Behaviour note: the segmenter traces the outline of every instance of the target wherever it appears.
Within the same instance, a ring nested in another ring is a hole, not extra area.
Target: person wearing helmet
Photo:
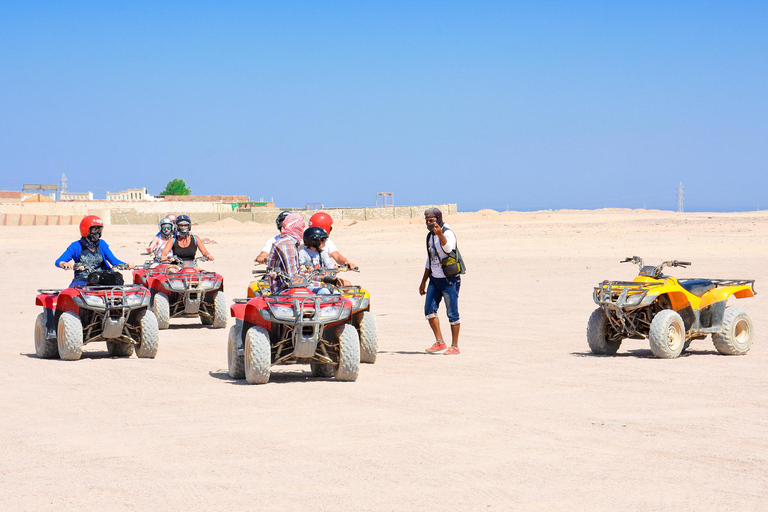
[[[62,255],[55,262],[55,266],[68,270],[73,270],[75,265],[79,263],[83,265],[85,269],[75,270],[73,280],[69,287],[86,286],[89,270],[97,269],[109,271],[112,265],[127,264],[116,258],[105,241],[101,237],[104,225],[102,219],[94,215],[88,215],[82,219],[79,226],[81,238],[69,245]]]
[[[185,215],[178,215],[176,218],[177,233],[174,239],[173,243],[167,243],[164,248],[161,255],[161,260],[166,260],[171,252],[178,258],[185,262],[190,262],[194,261],[198,251],[212,262],[214,258],[206,248],[203,243],[191,234],[191,220],[189,216]]]
[[[279,270],[286,275],[269,275],[271,293],[278,293],[289,287],[289,278],[300,274],[299,255],[299,246],[302,240],[305,225],[303,216],[297,213],[290,213],[284,217],[281,226],[281,234],[275,242],[269,254],[267,261],[268,268]]]
[[[319,227],[325,230],[330,236],[333,220],[330,215],[324,212],[318,212],[310,217],[309,224],[310,227]],[[325,249],[334,260],[340,265],[345,265],[353,269],[357,267],[338,251],[337,247],[329,237],[326,242]]]
[[[304,232],[303,239],[304,248],[299,251],[299,260],[300,266],[315,270],[332,269],[336,268],[336,265],[329,256],[328,252],[324,249],[328,239],[328,233],[320,227],[315,226],[307,228]],[[335,284],[339,286],[348,286],[350,283],[337,277],[331,284]]]
[[[171,217],[164,217],[159,223],[160,230],[153,240],[149,244],[146,251],[152,255],[155,260],[160,260],[165,247],[174,238],[175,226],[175,222],[169,218]],[[172,251],[169,255],[172,255]]]
[[[276,242],[281,236],[281,231],[285,218],[292,212],[288,211],[282,211],[277,217],[275,222],[276,222],[278,233],[278,235],[269,238],[266,242],[260,253],[257,255],[256,260],[257,263],[265,263],[271,251],[273,246]]]

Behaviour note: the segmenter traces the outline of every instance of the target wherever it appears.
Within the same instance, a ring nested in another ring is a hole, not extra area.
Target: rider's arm
[[[205,247],[201,240],[195,239],[197,244],[198,249],[204,257],[208,258],[212,261],[214,259],[210,253]]]
[[[173,245],[173,242],[170,241],[174,239],[170,239],[166,244],[162,252],[161,256],[161,260],[166,260],[169,253],[170,252]]]
[[[340,265],[346,265],[350,267],[350,268],[354,268],[355,266],[345,257],[338,251],[333,252],[329,255]]]
[[[118,259],[117,259],[111,251],[107,243],[103,240],[99,240],[100,248],[105,261],[109,263],[109,265],[123,265],[126,263]]]
[[[80,242],[76,241],[71,244],[67,248],[62,254],[55,262],[55,266],[60,267],[62,263],[72,261],[78,262],[81,248]]]
[[[257,255],[256,260],[258,263],[262,263],[266,262],[267,258],[269,255],[269,253],[267,252],[262,251]]]

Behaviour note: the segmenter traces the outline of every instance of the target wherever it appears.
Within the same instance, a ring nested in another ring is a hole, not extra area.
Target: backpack
[[[441,267],[446,277],[455,277],[462,274],[465,274],[466,270],[465,264],[458,248],[458,241],[455,249],[449,253],[447,257],[441,260]],[[432,233],[428,233],[426,239],[427,251],[429,255],[429,238]],[[437,247],[434,247],[436,256],[440,255],[439,254]],[[449,228],[445,228],[445,231],[453,231]],[[434,244],[434,238],[433,240],[433,246]]]

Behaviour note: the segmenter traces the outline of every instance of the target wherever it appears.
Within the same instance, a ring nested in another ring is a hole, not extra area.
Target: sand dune
[[[0,510],[364,510],[368,511],[583,510],[764,510],[768,501],[768,319],[765,297],[768,213],[692,214],[630,210],[568,211],[522,213],[485,211],[449,216],[469,269],[461,287],[462,354],[456,358],[423,353],[432,341],[417,290],[423,269],[425,232],[420,219],[339,223],[332,236],[340,250],[363,269],[350,279],[370,289],[380,337],[378,363],[362,367],[357,383],[311,379],[307,366],[276,367],[269,385],[250,386],[227,378],[226,330],[208,329],[191,320],[176,321],[161,336],[157,359],[109,359],[104,343],[89,345],[81,361],[38,360],[34,355],[35,289],[66,286],[71,275],[52,266],[54,260],[77,235],[76,226],[1,227],[5,291],[0,299],[4,333],[0,347],[0,428],[4,436],[0,458]],[[742,358],[717,355],[710,340],[694,341],[689,354],[675,360],[654,359],[645,340],[627,340],[616,357],[592,357],[585,342],[585,323],[594,306],[591,287],[604,279],[631,279],[637,269],[617,262],[636,253],[649,262],[675,258],[694,262],[679,275],[756,279],[757,297],[739,302],[753,315],[757,336],[752,351]],[[193,227],[196,234],[218,241],[208,249],[218,258],[204,267],[224,274],[227,299],[244,296],[255,255],[275,226],[224,221]],[[139,263],[142,247],[156,232],[155,226],[109,226],[103,235],[119,258]]]

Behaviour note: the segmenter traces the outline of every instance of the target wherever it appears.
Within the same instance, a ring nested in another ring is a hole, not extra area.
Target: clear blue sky
[[[460,210],[625,207],[675,209],[675,186],[684,182],[687,211],[768,209],[768,2],[466,1],[217,2],[126,1],[7,1],[0,3],[0,189],[19,189],[24,182],[56,182],[65,171],[71,191],[110,191],[143,186],[157,194],[172,177],[184,178],[196,194],[244,194],[275,199],[280,207],[319,201],[329,206],[373,205],[376,192],[394,192],[397,204],[456,202]]]

